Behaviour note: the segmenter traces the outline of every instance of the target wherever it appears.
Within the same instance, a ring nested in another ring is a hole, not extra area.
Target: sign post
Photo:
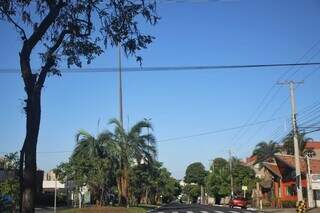
[[[310,175],[311,179],[310,177],[311,181],[311,189],[314,190],[320,190],[320,174],[312,174]]]
[[[248,187],[246,186],[242,186],[242,190],[244,191],[244,198],[246,198],[246,192],[248,189]]]

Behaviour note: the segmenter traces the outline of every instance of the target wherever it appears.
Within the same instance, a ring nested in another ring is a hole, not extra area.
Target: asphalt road
[[[256,211],[254,211],[236,208],[232,208],[216,206],[209,206],[194,204],[187,204],[174,203],[170,204],[164,205],[157,209],[148,212],[155,213],[252,213]]]

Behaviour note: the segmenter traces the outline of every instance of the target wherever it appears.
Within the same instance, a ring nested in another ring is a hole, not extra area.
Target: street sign
[[[242,190],[244,191],[244,198],[246,198],[246,192],[248,189],[248,187],[246,186],[242,186]]]
[[[311,183],[311,188],[314,190],[320,190],[320,174],[312,174],[310,175]]]

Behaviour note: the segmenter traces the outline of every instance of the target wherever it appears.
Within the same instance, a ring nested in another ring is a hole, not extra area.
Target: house
[[[320,141],[308,141],[307,143],[306,141],[305,149],[307,150],[311,150],[315,153],[314,154],[313,158],[316,159],[320,159]]]
[[[269,195],[269,197],[273,198],[272,203],[275,206],[282,207],[284,204],[293,203],[297,200],[296,183],[295,172],[295,159],[293,155],[276,154],[273,160],[261,164],[262,166],[261,170],[262,170],[264,174],[261,183],[261,187],[264,195]],[[300,156],[300,166],[301,172],[303,197],[307,200],[307,175],[308,169],[306,159]],[[310,166],[311,174],[320,174],[320,159],[310,159]],[[315,203],[319,206],[320,204],[320,190],[314,189],[313,191]]]
[[[50,172],[44,173],[42,187],[43,185],[43,193],[54,193],[55,189],[65,189],[65,184],[57,180],[56,176],[53,171],[48,171]]]
[[[57,192],[59,198],[63,198],[61,200],[57,200],[58,204],[65,204],[71,204],[76,205],[78,201],[79,197],[78,191],[74,183],[74,181],[70,180],[68,180],[64,183],[60,182],[57,178],[54,172],[52,170],[43,174],[43,180],[42,185],[43,189],[42,193],[43,203],[46,204],[53,203],[55,191]],[[82,199],[81,202],[86,203],[90,203],[91,201],[91,196],[88,187],[84,186],[85,187],[81,187],[80,191]]]

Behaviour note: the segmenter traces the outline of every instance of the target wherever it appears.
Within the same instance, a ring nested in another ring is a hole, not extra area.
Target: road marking
[[[221,211],[215,210],[216,213],[223,213],[225,212]]]
[[[208,213],[210,212],[204,211],[200,211],[200,213]]]
[[[193,213],[193,211],[186,211],[186,213]]]
[[[173,211],[172,213],[179,213],[177,211]]]
[[[231,213],[238,213],[240,212],[234,211],[228,211]]]

